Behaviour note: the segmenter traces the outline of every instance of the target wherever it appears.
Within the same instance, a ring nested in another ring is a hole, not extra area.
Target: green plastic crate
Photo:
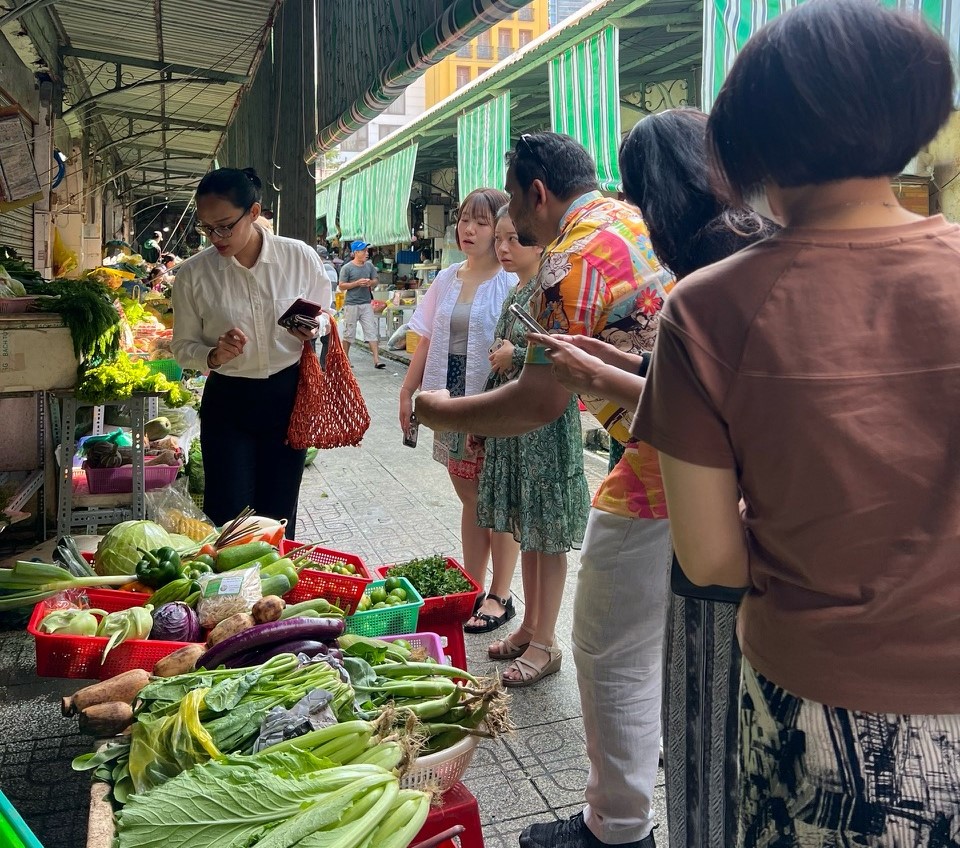
[[[390,635],[399,635],[416,632],[420,608],[425,604],[423,598],[406,578],[400,578],[401,586],[407,592],[408,602],[376,610],[373,609],[347,616],[345,632],[368,637],[378,637]],[[384,586],[385,580],[370,582],[363,592],[368,595],[376,588]]]
[[[183,371],[175,359],[161,359],[159,360],[148,360],[146,364],[149,370],[153,373],[161,373],[169,379],[175,382],[180,381]]]

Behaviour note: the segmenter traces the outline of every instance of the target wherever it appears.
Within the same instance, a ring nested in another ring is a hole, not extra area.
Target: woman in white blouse
[[[293,539],[305,451],[293,450],[284,442],[296,394],[303,343],[317,336],[318,331],[284,330],[276,322],[299,297],[324,306],[330,304],[331,286],[316,251],[303,242],[276,236],[256,224],[261,212],[261,183],[253,169],[220,168],[205,175],[197,189],[198,230],[212,245],[181,264],[173,294],[175,322],[172,350],[181,367],[210,372],[200,408],[201,438],[205,477],[204,510],[219,526],[250,505],[259,515],[287,520],[287,536]],[[320,336],[328,331],[326,316],[321,316]]]
[[[456,232],[457,244],[467,259],[440,272],[424,296],[411,321],[410,329],[422,337],[401,386],[399,420],[404,433],[410,426],[414,394],[418,389],[429,390],[447,389],[453,397],[481,393],[489,372],[489,353],[502,305],[518,278],[502,269],[494,249],[494,223],[497,210],[509,201],[504,191],[484,187],[469,193],[460,205]],[[464,569],[483,586],[486,568],[491,552],[491,530],[477,526],[478,481],[482,460],[470,447],[464,434],[436,433],[434,441],[434,458],[446,465],[451,481],[463,506],[461,524]],[[493,534],[493,557],[516,560],[520,549],[510,534]],[[490,599],[503,609],[503,622],[514,615],[512,600]]]

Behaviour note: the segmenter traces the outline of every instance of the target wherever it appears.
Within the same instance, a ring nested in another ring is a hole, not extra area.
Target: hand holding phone
[[[404,433],[402,445],[413,448],[417,447],[418,439],[419,423],[415,415],[416,414],[411,414],[409,424]]]
[[[531,332],[547,335],[548,331],[544,328],[522,307],[518,304],[512,304],[508,311],[527,328]]]

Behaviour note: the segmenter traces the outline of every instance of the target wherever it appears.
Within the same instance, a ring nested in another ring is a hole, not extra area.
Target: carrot
[[[279,548],[281,542],[284,537],[285,529],[284,525],[281,524],[272,530],[262,534],[262,540],[269,543],[275,547]]]
[[[138,581],[134,581],[123,585],[119,589],[120,591],[129,592],[135,592],[147,594],[152,594],[155,590]]]
[[[247,533],[240,537],[229,542],[229,544],[224,546],[220,550],[238,545],[247,544],[251,542],[260,540],[261,534],[257,533]]]
[[[216,547],[211,544],[205,544],[200,548],[199,555],[207,555],[215,558],[218,552]]]

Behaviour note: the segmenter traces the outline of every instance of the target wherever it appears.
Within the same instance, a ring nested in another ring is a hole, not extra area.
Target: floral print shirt
[[[562,219],[558,236],[544,253],[537,278],[538,289],[530,301],[530,312],[551,333],[591,335],[630,353],[653,350],[662,305],[673,284],[673,277],[661,267],[651,247],[646,226],[638,212],[627,204],[609,199],[596,191],[585,194],[573,202]],[[624,456],[598,489],[592,505],[602,511],[633,518],[667,518],[666,507],[656,449],[628,437],[633,412],[599,399],[582,396],[581,400],[613,437],[625,444]],[[536,364],[550,364],[542,347],[530,346],[525,362]]]

